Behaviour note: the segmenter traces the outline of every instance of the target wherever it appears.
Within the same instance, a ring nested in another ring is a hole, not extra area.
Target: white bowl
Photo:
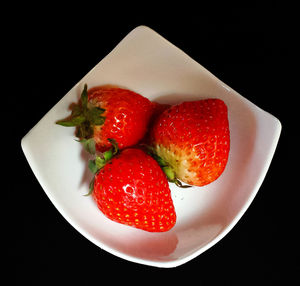
[[[194,258],[215,244],[229,232],[242,216],[254,198],[265,176],[276,148],[282,126],[278,119],[253,104],[222,82],[183,52],[148,27],[139,26],[128,34],[123,40],[80,81],[34,126],[22,140],[23,151],[35,175],[51,201],[68,222],[83,235],[99,247],[113,254],[133,262],[160,267],[172,267],[180,265]],[[178,189],[175,185],[170,186],[178,219],[174,228],[164,233],[150,233],[113,222],[105,217],[97,208],[91,197],[85,197],[91,176],[86,165],[87,158],[80,145],[74,139],[74,128],[64,128],[55,124],[57,120],[66,117],[69,113],[68,106],[77,101],[85,83],[90,87],[105,84],[119,85],[137,92],[150,99],[163,103],[175,103],[188,100],[195,100],[205,97],[222,98],[228,106],[231,141],[231,148],[227,167],[219,179],[205,187],[193,187],[189,189]]]

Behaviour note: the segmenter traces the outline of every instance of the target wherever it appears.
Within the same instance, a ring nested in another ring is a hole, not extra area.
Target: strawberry
[[[115,139],[118,143],[120,149],[137,144],[139,140],[143,138],[147,130],[148,123],[154,108],[151,102],[146,98],[139,94],[129,90],[116,87],[97,87],[87,90],[86,84],[81,95],[81,100],[79,104],[73,106],[73,110],[69,119],[59,121],[56,123],[65,126],[78,126],[76,135],[81,141],[93,138],[96,143],[96,149],[103,152],[109,149],[111,145],[107,138]]]
[[[175,176],[182,181],[190,185],[203,186],[212,182],[218,178],[222,173],[227,163],[230,146],[230,137],[227,111],[227,107],[223,101],[219,99],[207,99],[191,102],[185,102],[171,107],[163,112],[156,121],[151,131],[151,136],[152,148],[155,152],[155,155],[163,161],[162,165],[168,165],[173,171],[171,180],[177,182]]]
[[[134,148],[123,149],[120,153],[112,157],[107,150],[102,158],[96,157],[95,161],[90,161],[90,169],[96,174],[92,183],[92,195],[97,204],[98,208],[110,219],[117,222],[151,232],[164,232],[169,230],[175,225],[176,219],[176,215],[167,179],[157,162],[150,156],[140,149]]]
[[[151,119],[150,122],[155,122],[158,117],[159,117],[161,113],[170,107],[172,106],[168,104],[164,104],[152,101],[154,102],[152,102],[153,106],[153,111],[151,115]]]
[[[150,145],[150,132],[155,122],[162,112],[171,106],[172,105],[167,104],[163,104],[156,102],[152,102],[152,111],[148,126],[148,129],[145,135],[141,141],[140,143],[143,144]]]

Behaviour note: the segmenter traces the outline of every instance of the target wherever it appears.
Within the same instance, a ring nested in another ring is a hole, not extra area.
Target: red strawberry
[[[110,219],[117,222],[141,229],[151,232],[162,232],[170,230],[175,224],[176,220],[176,216],[167,179],[160,167],[155,160],[140,149],[130,148],[122,151],[114,157],[103,167],[97,171],[94,179],[93,196],[99,209]]]
[[[150,132],[152,128],[152,127],[157,119],[163,111],[170,107],[170,105],[168,104],[163,104],[155,102],[152,102],[153,107],[150,120],[149,119],[148,130],[144,137],[141,141],[140,143],[149,145],[151,141],[150,134],[149,130]]]
[[[80,104],[74,106],[71,118],[59,121],[57,123],[64,126],[78,126],[77,135],[81,140],[93,138],[95,141],[97,150],[102,152],[108,150],[112,144],[106,139],[111,138],[117,141],[120,149],[137,144],[139,140],[143,138],[147,130],[148,125],[153,109],[152,103],[146,98],[130,90],[114,87],[97,87],[87,90],[86,84],[81,96],[81,100]]]
[[[157,121],[156,120],[160,115],[161,113],[170,107],[172,106],[168,104],[164,104],[156,102],[152,102],[153,106],[153,111],[151,117],[151,122]]]
[[[210,183],[217,179],[222,173],[227,163],[230,146],[230,138],[227,108],[224,102],[219,99],[208,99],[191,102],[185,102],[171,107],[162,113],[152,128],[151,135],[152,144],[156,154],[172,168],[177,178],[186,183],[193,185],[202,186]]]

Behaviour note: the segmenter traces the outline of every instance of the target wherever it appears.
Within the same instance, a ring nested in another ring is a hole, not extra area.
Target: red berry
[[[68,127],[77,127],[76,135],[82,143],[86,140],[94,139],[97,150],[101,152],[108,150],[111,146],[109,139],[113,139],[118,143],[119,149],[135,145],[143,138],[147,130],[150,118],[155,108],[154,104],[146,98],[139,94],[129,90],[115,87],[97,87],[87,90],[87,85],[85,85],[81,95],[80,103],[72,105],[72,114],[67,118],[56,122],[57,124]]]
[[[105,112],[101,115],[105,117],[105,121],[103,125],[94,126],[94,132],[93,136],[98,150],[102,152],[106,150],[111,146],[107,139],[110,138],[116,140],[120,149],[135,145],[142,139],[146,132],[153,108],[152,103],[146,98],[139,94],[129,90],[113,87],[96,87],[98,88],[93,88],[88,91],[88,100],[91,105],[105,109]]]
[[[163,111],[170,107],[170,105],[168,104],[161,104],[156,102],[152,102],[152,111],[148,126],[148,130],[143,138],[140,143],[144,144],[149,145],[151,141],[150,136],[150,132],[148,131],[151,131],[152,127],[155,123],[157,119]]]
[[[153,126],[151,133],[151,140],[157,154],[172,167],[178,179],[186,183],[193,185],[202,186],[210,183],[217,179],[222,173],[227,163],[230,146],[230,138],[227,108],[224,102],[219,99],[207,99],[191,102],[184,102],[178,105],[173,106],[162,113]]]
[[[176,215],[167,179],[160,167],[155,160],[140,149],[130,148],[122,151],[114,157],[95,175],[93,195],[99,209],[110,219],[117,222],[151,232],[162,232],[170,230],[175,224],[176,220]]]

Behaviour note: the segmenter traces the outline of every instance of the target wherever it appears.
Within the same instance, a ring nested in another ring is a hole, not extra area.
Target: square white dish
[[[212,246],[225,236],[235,225],[250,205],[263,181],[275,151],[281,130],[281,125],[278,119],[258,107],[243,97],[221,81],[179,49],[148,27],[139,26],[128,34],[117,46],[86,75],[24,136],[21,143],[23,151],[34,173],[45,192],[56,208],[72,226],[88,239],[101,248],[119,257],[138,263],[160,267],[176,267],[194,258]],[[86,164],[87,158],[80,144],[74,140],[74,129],[58,126],[54,122],[69,115],[68,105],[77,101],[85,83],[90,87],[109,84],[128,88],[154,101],[173,104],[185,101],[210,97],[221,98],[228,106],[231,146],[228,163],[224,172],[219,179],[205,187],[194,187],[187,189],[178,189],[174,184],[170,185],[177,216],[177,222],[174,228],[164,233],[150,233],[113,222],[106,218],[97,208],[91,197],[85,197],[91,177]]]

